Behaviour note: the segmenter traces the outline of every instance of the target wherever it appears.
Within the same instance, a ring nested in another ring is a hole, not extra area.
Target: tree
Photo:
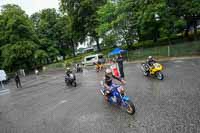
[[[37,45],[31,41],[18,41],[17,43],[13,44],[8,44],[1,49],[3,49],[2,54],[3,58],[4,56],[3,68],[4,68],[10,71],[15,71],[21,68],[29,69],[33,66],[35,61],[34,58],[34,52],[37,48]]]
[[[65,55],[71,56],[71,54],[73,54],[74,45],[71,42],[72,35],[71,32],[71,27],[70,27],[71,25],[69,17],[67,15],[63,15],[59,17],[57,22],[55,26],[56,30],[57,31],[53,34],[55,34],[56,38],[58,41],[58,48],[60,52],[60,55],[64,57],[67,56]]]
[[[61,12],[65,15],[66,13],[68,17],[68,20],[65,20],[69,22],[69,25],[68,30],[70,34],[69,33],[70,43],[73,53],[73,56],[75,56],[75,48],[78,44],[79,42],[83,42],[86,36],[84,24],[85,22],[84,18],[80,15],[81,13],[81,1],[79,0],[60,0],[60,8]]]
[[[47,64],[48,54],[43,50],[39,50],[41,49],[35,51],[37,52],[34,53],[34,57],[36,61],[35,65],[38,66],[45,64]]]
[[[106,0],[97,0],[99,1],[93,0],[82,0],[81,3],[81,7],[79,12],[80,12],[81,17],[83,17],[85,21],[84,25],[85,29],[85,33],[89,36],[91,36],[95,41],[97,46],[97,50],[100,51],[101,51],[100,43],[99,42],[99,38],[100,38],[96,30],[96,29],[99,25],[99,23],[97,19],[98,18],[97,11],[98,9],[106,3]]]
[[[171,12],[179,18],[184,18],[184,19],[186,23],[186,25],[185,36],[188,37],[188,34],[191,27],[193,27],[194,31],[195,38],[197,38],[197,22],[200,18],[200,2],[197,0],[186,0],[188,1],[182,0],[167,0],[168,7],[169,7]]]
[[[56,11],[55,9],[45,9],[40,12],[36,13],[35,12],[32,16],[31,14],[31,19],[34,24],[35,28],[35,30],[38,36],[40,41],[39,44],[39,48],[47,53],[48,56],[46,56],[48,63],[50,63],[54,61],[57,57],[59,54],[58,47],[59,49],[59,42],[57,38],[55,33],[57,32],[56,25],[58,21],[59,15]]]
[[[36,35],[34,31],[33,24],[25,13],[20,7],[16,5],[12,5],[8,4],[3,6],[1,11],[0,18],[0,39],[1,55],[3,62],[2,66],[5,70],[6,69],[10,71],[14,71],[20,68],[24,68],[27,69],[31,68],[34,63],[34,51],[38,48],[37,44],[38,40]]]
[[[128,45],[128,46],[132,44],[137,37],[137,33],[136,35],[137,29],[136,24],[134,11],[137,5],[135,5],[134,1],[128,0],[119,0],[116,2],[112,2],[110,1],[108,2],[97,11],[98,13],[98,20],[100,24],[96,29],[96,31],[100,34],[98,35],[104,36],[104,38],[109,34],[113,36],[113,35],[118,36],[119,39],[122,44],[124,43]]]

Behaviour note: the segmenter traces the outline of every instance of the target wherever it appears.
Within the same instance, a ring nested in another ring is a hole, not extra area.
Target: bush
[[[73,63],[69,60],[67,60],[64,62],[65,66],[66,67],[70,67],[72,64]]]
[[[47,68],[54,68],[52,69],[57,68],[63,68],[65,66],[63,62],[58,62],[60,63],[56,63],[48,65]]]

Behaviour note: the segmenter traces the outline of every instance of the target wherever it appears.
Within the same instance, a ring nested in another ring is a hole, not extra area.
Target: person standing
[[[22,88],[20,78],[17,72],[16,71],[15,77],[16,87],[19,88],[19,87]]]
[[[120,77],[123,78],[124,78],[124,73],[123,66],[123,62],[124,60],[121,54],[120,55],[119,54],[116,60],[116,61],[118,64],[119,71],[120,73]]]

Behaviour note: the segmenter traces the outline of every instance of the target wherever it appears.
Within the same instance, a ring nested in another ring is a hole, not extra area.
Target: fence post
[[[170,57],[170,46],[168,44],[168,57]]]

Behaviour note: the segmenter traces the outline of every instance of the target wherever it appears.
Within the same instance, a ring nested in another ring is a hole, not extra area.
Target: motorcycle
[[[157,79],[162,80],[164,79],[164,76],[162,72],[163,68],[164,67],[160,64],[155,62],[155,63],[152,64],[152,66],[150,66],[145,63],[143,63],[141,64],[141,68],[143,72],[144,76],[148,76],[151,75],[156,77]]]
[[[125,93],[125,89],[121,86],[113,88],[109,93],[109,95],[110,96],[106,96],[107,93],[108,95],[108,92],[104,89],[103,84],[104,83],[101,83],[102,87],[100,89],[101,94],[105,97],[108,97],[108,100],[107,101],[111,104],[113,104],[121,107],[126,110],[127,113],[131,115],[133,115],[135,112],[135,107],[133,103],[130,99]]]
[[[76,80],[76,76],[72,73],[70,73],[68,77],[66,74],[65,78],[65,82],[67,86],[71,86],[70,85],[74,87],[78,86],[77,85]]]
[[[98,72],[102,70],[103,70],[104,66],[103,64],[96,64],[96,72]]]

